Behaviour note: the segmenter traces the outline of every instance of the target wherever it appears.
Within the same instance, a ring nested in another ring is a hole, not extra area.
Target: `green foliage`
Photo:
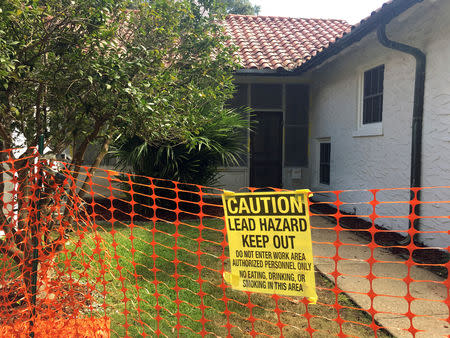
[[[222,165],[229,165],[238,164],[239,156],[244,154],[246,141],[245,137],[248,123],[244,115],[233,110],[214,111],[206,108],[199,120],[195,121],[194,133],[190,135],[186,143],[169,142],[158,146],[153,146],[137,136],[123,140],[115,154],[119,159],[119,164],[122,168],[131,168],[134,173],[153,177],[169,179],[183,182],[207,185],[214,184],[217,177],[217,168]]]
[[[252,15],[258,15],[261,7],[254,5],[253,6],[249,0],[217,0],[217,4],[220,5],[224,6],[227,14],[231,14]]]
[[[113,135],[136,136],[153,146],[169,143],[191,143],[198,124],[206,107],[219,114],[223,107],[223,103],[233,94],[232,71],[235,67],[231,49],[226,46],[223,30],[217,23],[222,17],[214,11],[211,1],[179,0],[156,0],[148,1],[102,0],[70,1],[60,0],[36,1],[0,0],[0,138],[7,148],[18,144],[11,136],[15,133],[24,135],[23,145],[28,147],[37,145],[38,135],[47,131],[46,144],[57,153],[76,143],[74,163],[81,163],[87,145]]]

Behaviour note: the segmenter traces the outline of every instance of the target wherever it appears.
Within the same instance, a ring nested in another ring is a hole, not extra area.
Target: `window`
[[[282,108],[282,101],[283,89],[282,85],[278,84],[251,84],[251,108],[256,109],[275,109],[277,110]]]
[[[369,70],[364,73],[364,80],[363,103],[363,110],[362,123],[363,125],[368,124],[382,122],[383,98],[384,74],[385,65],[380,66],[376,67]]]
[[[308,86],[300,84],[293,85],[286,85],[285,129],[284,131],[285,145],[285,166],[290,167],[307,167],[308,163],[308,136],[309,138],[308,121],[309,95],[309,90]]]
[[[324,143],[320,143],[320,163],[319,178],[319,182],[322,184],[329,185],[330,183],[330,170],[331,148],[331,143],[327,142],[322,142]]]

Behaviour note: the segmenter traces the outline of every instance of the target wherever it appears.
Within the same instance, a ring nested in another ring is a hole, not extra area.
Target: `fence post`
[[[30,324],[30,337],[34,338],[36,310],[37,286],[38,254],[39,256],[38,247],[38,234],[40,226],[40,205],[41,189],[42,181],[40,165],[40,159],[38,156],[38,179],[36,193],[37,200],[35,204],[37,209],[36,220],[35,225],[32,230],[32,245],[33,249],[32,256],[31,288],[32,296],[31,300],[32,308]],[[44,151],[44,136],[42,133],[39,138],[39,144],[38,149],[39,155],[42,155]]]

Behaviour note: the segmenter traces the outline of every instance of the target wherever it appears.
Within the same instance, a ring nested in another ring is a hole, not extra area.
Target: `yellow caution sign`
[[[308,297],[311,302],[315,303],[317,299],[314,270],[308,202],[309,190],[300,190],[293,192],[274,192],[240,193],[227,192],[222,196],[225,214],[230,256],[231,273],[226,273],[224,277],[233,289],[239,290],[273,294]]]

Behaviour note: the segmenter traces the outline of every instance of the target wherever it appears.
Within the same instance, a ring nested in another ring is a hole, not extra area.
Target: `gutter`
[[[384,24],[390,22],[391,20],[417,4],[423,2],[423,0],[391,0],[391,3],[385,3],[378,11],[374,11],[369,17],[363,20],[358,24],[352,27],[351,31],[326,48],[321,51],[303,64],[293,70],[277,69],[240,69],[235,71],[234,75],[247,76],[297,76],[319,66],[330,58],[338,54],[345,49],[357,42],[361,40],[366,36],[376,30],[380,24]]]
[[[425,88],[426,68],[426,55],[419,49],[405,44],[390,40],[386,35],[386,26],[389,21],[378,27],[377,33],[378,41],[384,46],[390,49],[396,50],[413,56],[416,60],[414,99],[413,112],[411,150],[411,177],[410,175],[411,201],[415,198],[420,202],[421,190],[417,190],[415,195],[413,189],[422,187],[422,133],[423,125],[424,103]],[[410,214],[415,213],[415,216],[420,217],[421,213],[421,205],[419,203],[414,207],[410,204]],[[418,232],[421,229],[420,218],[414,221],[412,225]]]
[[[243,76],[285,76],[292,75],[292,71],[286,70],[282,68],[276,69],[259,69],[254,68],[250,69],[239,69],[234,72],[234,75]]]
[[[352,28],[351,32],[345,35],[327,48],[293,71],[291,75],[298,75],[306,72],[320,65],[330,58],[336,55],[348,47],[359,41],[378,28],[380,24],[386,24],[396,17],[410,8],[423,1],[424,0],[392,0],[392,2],[383,5],[381,9],[371,14],[367,19],[363,20],[357,25]]]

